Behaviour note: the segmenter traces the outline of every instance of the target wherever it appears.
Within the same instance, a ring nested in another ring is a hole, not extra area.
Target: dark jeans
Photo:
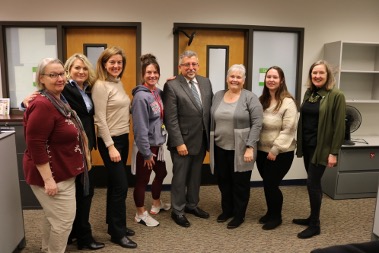
[[[77,244],[87,244],[92,242],[93,238],[92,236],[91,225],[89,222],[89,218],[91,205],[94,194],[94,187],[93,170],[88,171],[89,181],[89,195],[84,197],[83,193],[82,174],[78,175],[75,180],[76,192],[76,214],[71,233],[69,238],[77,238]]]
[[[107,195],[106,214],[106,221],[108,225],[108,234],[115,238],[120,238],[126,235],[126,205],[125,201],[127,196],[128,186],[126,163],[128,155],[129,147],[128,134],[112,137],[115,147],[119,152],[121,156],[121,161],[117,162],[112,162],[110,159],[108,150],[101,138],[98,138],[98,148],[103,161],[108,173]]]
[[[136,166],[136,183],[133,194],[136,207],[144,207],[145,193],[146,187],[149,182],[152,171],[156,172],[155,173],[155,177],[153,181],[151,186],[152,198],[155,200],[160,199],[161,189],[162,191],[162,185],[163,181],[167,174],[165,162],[157,160],[158,152],[160,147],[150,147],[151,151],[156,155],[154,158],[155,164],[151,170],[146,166],[144,166],[144,159],[140,152],[137,153]]]
[[[324,173],[326,166],[322,165],[316,165],[311,162],[313,156],[315,151],[315,147],[304,146],[303,150],[304,164],[306,170],[308,175],[307,180],[307,188],[310,201],[310,206],[311,210],[310,217],[310,226],[320,226],[320,212],[323,194],[321,184],[321,179]]]
[[[218,186],[221,193],[221,202],[222,212],[229,215],[233,215],[235,219],[244,220],[248,203],[250,196],[250,180],[252,171],[240,172],[234,172],[234,150],[225,150],[215,145],[215,152],[214,156],[215,160],[215,168],[217,175]],[[251,165],[253,170],[253,163],[252,165]]]
[[[267,215],[272,219],[281,219],[281,215],[283,202],[283,195],[279,187],[280,183],[291,167],[294,156],[294,151],[277,154],[275,162],[267,159],[268,152],[258,151],[257,158],[256,162],[258,170],[263,180],[264,190],[266,200],[267,208]]]

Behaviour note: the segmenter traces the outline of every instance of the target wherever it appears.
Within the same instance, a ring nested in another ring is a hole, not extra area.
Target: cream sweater
[[[105,81],[97,80],[92,89],[92,98],[94,103],[95,111],[94,117],[97,128],[97,135],[102,138],[107,148],[108,147],[114,144],[111,136],[119,136],[123,134],[129,133],[130,119],[130,104],[131,102],[129,97],[126,93],[120,80],[116,79],[117,80],[109,80]]]
[[[258,143],[258,150],[263,151],[268,153],[270,152],[275,155],[286,152],[295,150],[296,146],[295,134],[297,127],[297,108],[295,102],[290,98],[285,98],[279,110],[275,113],[274,111],[276,104],[272,105],[263,112],[263,120],[262,129],[260,135],[260,139]]]

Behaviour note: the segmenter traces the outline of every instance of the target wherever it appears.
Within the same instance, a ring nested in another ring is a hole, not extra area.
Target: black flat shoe
[[[104,248],[105,244],[103,243],[97,242],[93,240],[91,243],[85,244],[80,244],[79,242],[77,246],[78,250],[86,249],[93,250],[97,250],[103,248]]]
[[[266,214],[260,218],[259,221],[260,224],[264,224],[268,222],[270,218],[271,217],[267,214]]]
[[[268,221],[262,226],[263,231],[264,230],[270,230],[274,229],[280,225],[282,224],[282,219],[273,219]]]
[[[227,229],[234,229],[240,226],[244,221],[244,219],[239,219],[233,218],[227,225]]]
[[[111,238],[111,242],[112,242],[119,245],[124,248],[136,248],[137,246],[137,244],[126,236],[123,237],[119,239],[113,238]]]
[[[129,228],[126,228],[126,236],[131,236],[135,235],[135,231]]]
[[[184,211],[187,213],[188,213],[192,214],[200,218],[206,219],[209,218],[209,214],[200,208],[198,207],[193,208],[195,209],[190,209],[186,207]]]
[[[310,225],[310,219],[308,218],[306,219],[293,219],[292,221],[294,224],[308,226]]]
[[[312,237],[320,234],[320,227],[318,226],[309,226],[309,227],[302,231],[303,232],[298,233],[297,237],[301,239],[305,239],[310,238]]]
[[[189,227],[190,225],[190,223],[184,215],[179,215],[172,212],[171,215],[172,219],[176,222],[175,223],[183,227]]]
[[[228,219],[233,217],[233,215],[225,214],[226,213],[221,213],[217,218],[217,222],[219,223],[226,222]]]

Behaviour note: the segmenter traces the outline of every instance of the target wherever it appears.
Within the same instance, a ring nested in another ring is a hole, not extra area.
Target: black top
[[[316,147],[317,143],[317,135],[318,127],[319,113],[320,101],[321,97],[315,97],[317,98],[310,96],[314,99],[313,100],[311,99],[307,101],[305,101],[301,109],[302,116],[303,118],[302,122],[303,126],[303,145],[306,146]]]
[[[75,84],[68,82],[65,86],[64,90],[61,92],[66,99],[73,110],[75,110],[83,125],[83,127],[87,135],[89,144],[89,150],[96,149],[96,139],[94,125],[94,109],[88,112],[86,105],[82,96]],[[90,86],[86,89],[86,94],[91,98]]]

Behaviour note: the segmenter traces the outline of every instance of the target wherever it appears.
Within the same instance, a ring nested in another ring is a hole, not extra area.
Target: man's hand
[[[184,144],[180,145],[176,147],[177,151],[180,156],[184,156],[188,155],[188,151],[186,146],[187,145]]]

